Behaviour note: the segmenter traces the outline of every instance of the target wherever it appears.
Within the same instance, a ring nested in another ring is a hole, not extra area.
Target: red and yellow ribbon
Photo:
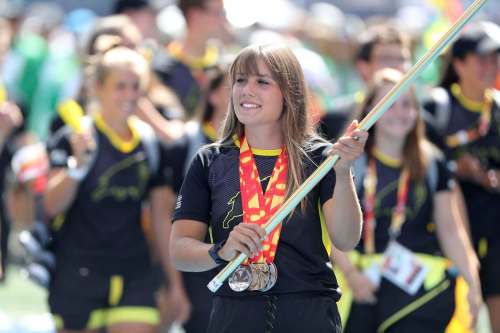
[[[286,193],[286,189],[288,162],[288,156],[284,147],[277,159],[270,179],[269,180],[265,194],[263,193],[258,172],[251,148],[248,143],[245,137],[241,141],[239,162],[240,186],[244,223],[256,223],[261,226],[265,226],[270,217],[274,214],[284,201]],[[281,230],[281,224],[263,241],[263,250],[256,256],[248,260],[253,263],[261,262],[272,263],[274,259],[276,252]]]

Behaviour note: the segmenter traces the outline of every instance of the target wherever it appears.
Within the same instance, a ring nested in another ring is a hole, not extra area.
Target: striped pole
[[[456,22],[425,54],[404,76],[377,104],[363,120],[359,123],[359,128],[363,130],[368,130],[386,112],[405,90],[411,85],[427,66],[435,60],[440,54],[459,34],[463,28],[479,10],[483,6],[487,0],[476,0],[463,14]],[[339,159],[339,155],[334,155],[328,157],[282,205],[269,220],[264,228],[267,236],[289,215],[302,200],[319,182],[331,169]],[[246,254],[240,253],[237,257],[227,264],[210,282],[207,286],[210,291],[215,292],[221,287],[224,282],[246,258]]]

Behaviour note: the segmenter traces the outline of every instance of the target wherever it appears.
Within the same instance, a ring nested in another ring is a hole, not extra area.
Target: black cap
[[[120,14],[128,10],[137,10],[145,8],[151,7],[151,5],[150,1],[146,0],[116,0],[114,7],[113,13],[116,14]]]
[[[492,22],[482,21],[471,25],[471,26],[466,29],[453,45],[452,52],[453,57],[463,58],[468,53],[474,53],[482,55],[490,54],[496,52],[500,52],[500,27]]]

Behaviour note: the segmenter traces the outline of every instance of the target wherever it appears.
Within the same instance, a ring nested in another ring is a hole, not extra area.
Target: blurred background
[[[260,42],[285,41],[296,47],[310,85],[318,99],[319,114],[360,91],[363,85],[353,66],[358,36],[369,26],[377,22],[389,21],[412,36],[415,58],[431,45],[473,0],[335,0],[326,1],[304,0],[223,0],[227,23],[212,37],[228,59],[246,44]],[[27,130],[38,140],[43,141],[48,137],[50,123],[60,102],[76,96],[81,85],[79,72],[81,68],[80,58],[97,19],[117,13],[117,3],[113,0],[61,0],[47,1],[25,0],[0,0],[0,16],[11,25],[11,38],[5,47],[0,44],[0,75],[10,96],[22,106]],[[31,225],[32,217],[20,200],[8,203],[12,221],[9,248],[9,264],[5,280],[0,286],[0,332],[54,332],[54,327],[47,309],[45,289],[32,282],[23,269],[25,265],[23,251],[19,244],[17,234]],[[142,34],[140,45],[154,53],[158,48],[184,36],[187,27],[184,18],[173,0],[151,0],[148,5],[152,19],[138,20],[137,25]],[[475,19],[500,23],[500,0],[490,0]],[[440,70],[438,61],[419,79],[422,87],[431,87],[437,83]],[[22,35],[27,32],[36,37],[20,43]],[[20,67],[28,62],[30,67]],[[4,31],[0,30],[2,40]]]

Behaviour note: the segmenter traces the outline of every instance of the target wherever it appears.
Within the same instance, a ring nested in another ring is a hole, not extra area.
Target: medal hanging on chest
[[[251,149],[244,137],[241,141],[239,162],[240,186],[243,214],[243,223],[256,223],[263,227],[284,201],[286,192],[288,157],[284,147],[277,159],[271,176],[269,180],[265,194],[262,189],[256,164]],[[229,285],[231,289],[238,292],[248,290],[264,292],[272,288],[277,280],[277,269],[274,262],[281,230],[281,224],[263,241],[263,249],[257,256],[248,259],[229,277]]]

